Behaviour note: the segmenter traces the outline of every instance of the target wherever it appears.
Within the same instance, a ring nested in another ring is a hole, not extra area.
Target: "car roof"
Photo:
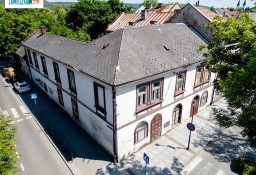
[[[252,152],[246,152],[246,153],[248,156],[256,159],[256,153]]]

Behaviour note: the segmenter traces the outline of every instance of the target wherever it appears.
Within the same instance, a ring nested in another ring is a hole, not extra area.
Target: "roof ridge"
[[[116,85],[117,72],[118,70],[117,71],[117,66],[119,66],[119,62],[121,49],[122,41],[123,39],[124,29],[120,29],[122,30],[122,33],[120,41],[119,49],[117,63],[115,70],[114,79],[113,85]]]

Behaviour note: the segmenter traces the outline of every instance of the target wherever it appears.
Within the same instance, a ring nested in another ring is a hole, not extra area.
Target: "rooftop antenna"
[[[240,6],[240,0],[239,0],[237,4],[237,8],[241,7]]]
[[[246,0],[245,0],[243,4],[243,8],[245,8],[246,4]]]

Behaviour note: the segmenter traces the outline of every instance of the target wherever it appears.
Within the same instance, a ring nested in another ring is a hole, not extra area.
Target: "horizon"
[[[219,0],[199,0],[201,5],[212,7],[212,6],[216,8],[228,7],[232,7],[236,8],[238,1],[239,0],[231,0],[227,1]],[[180,4],[185,4],[189,3],[194,4],[198,1],[196,0],[158,0],[159,3],[163,3],[165,4],[178,2]],[[245,1],[246,1],[246,6],[244,7],[253,7],[255,2],[256,1],[249,0],[240,0],[240,6],[241,8],[244,2]],[[119,0],[125,3],[137,4],[141,4],[144,0]],[[78,0],[48,0],[46,1],[53,2],[78,2]]]

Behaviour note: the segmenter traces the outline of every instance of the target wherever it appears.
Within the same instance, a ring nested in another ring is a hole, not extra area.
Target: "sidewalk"
[[[186,150],[188,144],[189,132],[186,126],[191,119],[185,121],[174,128],[166,134],[154,142],[146,146],[126,159],[122,161],[123,166],[131,174],[138,175],[145,174],[145,162],[143,159],[143,154],[146,153],[150,159],[149,164],[147,167],[147,173],[150,175],[154,175],[158,174],[162,175],[171,174],[180,174],[182,170],[202,149],[214,139],[216,138],[221,131],[217,123],[213,121],[213,117],[211,115],[212,108],[226,108],[227,106],[226,102],[223,98],[211,105],[194,116],[193,124],[196,126],[196,130],[192,132],[191,136],[190,149]]]

